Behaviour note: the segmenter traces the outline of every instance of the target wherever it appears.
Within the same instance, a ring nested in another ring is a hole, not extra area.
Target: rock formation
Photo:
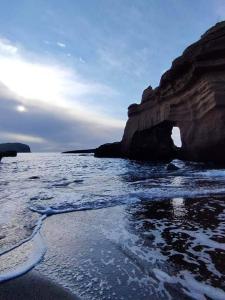
[[[225,163],[225,21],[217,24],[206,32],[199,41],[193,44],[186,49],[181,56],[174,60],[171,67],[162,77],[159,86],[154,89],[148,87],[143,93],[141,103],[130,105],[128,109],[128,119],[120,146],[118,156],[137,159],[158,160],[176,158],[176,157],[196,161],[211,161],[219,163]],[[179,149],[174,146],[171,136],[173,126],[179,127],[181,133],[182,147]],[[109,145],[106,154],[109,152]]]
[[[0,163],[2,159],[4,157],[16,157],[17,156],[17,152],[15,151],[6,151],[4,152],[0,152]]]
[[[85,149],[81,150],[73,150],[61,152],[64,154],[84,154],[88,153],[86,154],[91,153],[93,153],[97,150],[95,149]]]
[[[20,143],[3,143],[1,144],[0,145],[0,152],[5,152],[14,151],[12,152],[22,153],[31,152],[30,147],[28,145]]]
[[[113,143],[109,143],[102,145],[95,150],[95,156],[98,157],[104,157],[117,158],[121,157],[122,153],[121,152],[121,142],[117,142]]]

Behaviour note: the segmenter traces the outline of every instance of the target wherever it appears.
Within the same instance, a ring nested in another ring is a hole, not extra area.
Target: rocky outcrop
[[[4,152],[0,152],[0,163],[2,159],[4,157],[16,157],[17,156],[17,152],[15,151],[6,151]]]
[[[115,158],[122,157],[121,148],[121,142],[116,142],[114,143],[109,143],[102,145],[95,150],[95,156],[98,157],[106,157]]]
[[[162,76],[159,87],[153,89],[149,86],[143,93],[140,104],[133,104],[128,107],[128,118],[121,144],[121,156],[132,158],[155,160],[174,158],[180,158],[197,161],[211,161],[221,163],[225,163],[225,22],[220,22],[206,32],[199,41],[193,44],[186,49],[181,56],[174,60],[170,69]],[[182,145],[181,149],[177,149],[173,144],[171,137],[171,131],[173,126],[180,127]]]
[[[0,152],[4,152],[13,151],[18,153],[22,153],[31,152],[30,147],[28,145],[20,143],[3,143],[1,144],[0,145]]]
[[[61,152],[64,154],[84,154],[93,153],[97,150],[95,149],[86,149],[82,150],[74,150]]]

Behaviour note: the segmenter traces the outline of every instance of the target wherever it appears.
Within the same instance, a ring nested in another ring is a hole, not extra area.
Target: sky
[[[0,0],[0,130],[0,142],[22,142],[30,145],[33,151],[60,151],[78,149],[93,148],[103,143],[121,140],[127,117],[127,107],[133,102],[139,103],[144,89],[150,85],[156,88],[163,73],[170,68],[173,59],[180,55],[186,47],[197,40],[207,29],[225,18],[225,0],[62,0]]]

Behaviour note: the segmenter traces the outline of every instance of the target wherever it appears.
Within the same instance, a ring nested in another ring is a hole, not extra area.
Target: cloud
[[[7,141],[13,141],[28,143],[34,151],[58,151],[82,148],[96,147],[104,142],[120,140],[124,126],[124,122],[102,113],[103,107],[96,105],[96,101],[91,102],[92,97],[109,97],[117,94],[112,88],[101,83],[84,80],[77,72],[59,64],[48,64],[39,59],[30,60],[28,55],[27,55],[8,41],[3,43],[1,39],[0,56],[0,95],[1,107],[0,116],[1,120],[0,127],[0,138],[2,142]],[[18,51],[12,51],[15,47]]]
[[[40,58],[38,62],[29,60],[26,56],[17,49],[17,51],[10,50],[6,53],[0,49],[0,81],[12,91],[19,96],[23,105],[28,106],[30,105],[39,107],[58,108],[63,109],[62,112],[83,120],[92,121],[103,125],[105,124],[118,127],[122,127],[125,123],[120,120],[114,119],[103,113],[104,108],[93,103],[92,99],[103,96],[109,98],[118,93],[109,86],[96,82],[84,80],[76,71],[56,63],[52,64],[40,63]],[[2,41],[2,49],[14,49],[15,47],[8,42],[5,45]]]
[[[4,39],[0,39],[0,53],[1,53],[9,55],[13,55],[17,53],[18,52],[18,48],[17,47],[12,45],[9,41],[10,40]]]
[[[11,141],[23,142],[30,145],[33,151],[59,151],[83,148],[93,148],[103,143],[121,139],[122,133],[122,128],[118,128],[107,125],[103,126],[98,123],[79,119],[68,114],[62,113],[62,109],[52,108],[41,108],[30,106],[27,113],[18,112],[15,108],[22,99],[14,98],[12,92],[10,98],[6,98],[2,97],[0,87],[0,93],[1,109],[0,114],[1,118],[0,129],[0,142]]]
[[[22,134],[18,133],[8,132],[0,132],[1,139],[2,138],[4,138],[7,142],[7,140],[10,141],[12,140],[16,142],[33,143],[43,143],[47,141],[43,139],[43,138],[35,136]]]
[[[62,48],[66,48],[66,44],[65,44],[61,42],[57,42],[57,45]]]

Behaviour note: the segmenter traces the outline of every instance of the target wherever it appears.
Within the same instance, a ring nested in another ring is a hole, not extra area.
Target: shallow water
[[[145,276],[155,278],[162,284],[173,284],[183,287],[185,295],[200,299],[206,299],[204,295],[213,299],[225,299],[224,274],[225,242],[224,237],[225,223],[225,169],[211,169],[201,164],[192,163],[176,162],[182,169],[175,171],[167,171],[164,164],[141,163],[119,159],[98,159],[90,155],[66,155],[49,153],[51,154],[22,154],[15,158],[4,159],[0,166],[0,191],[1,195],[0,228],[0,280],[15,275],[17,268],[21,274],[24,265],[28,266],[27,261],[32,266],[42,258],[44,253],[44,247],[37,247],[36,255],[34,255],[37,236],[34,231],[38,232],[41,225],[40,217],[44,218],[50,215],[65,212],[83,210],[90,210],[124,205],[125,212],[123,216],[125,223],[121,232],[129,233],[129,241],[123,237],[116,243],[121,243],[129,252],[142,265]],[[150,274],[146,271],[146,267],[153,270]],[[17,244],[19,248],[12,249]],[[29,239],[33,232],[33,239]],[[169,297],[165,292],[164,297]],[[4,253],[11,249],[10,253]]]

